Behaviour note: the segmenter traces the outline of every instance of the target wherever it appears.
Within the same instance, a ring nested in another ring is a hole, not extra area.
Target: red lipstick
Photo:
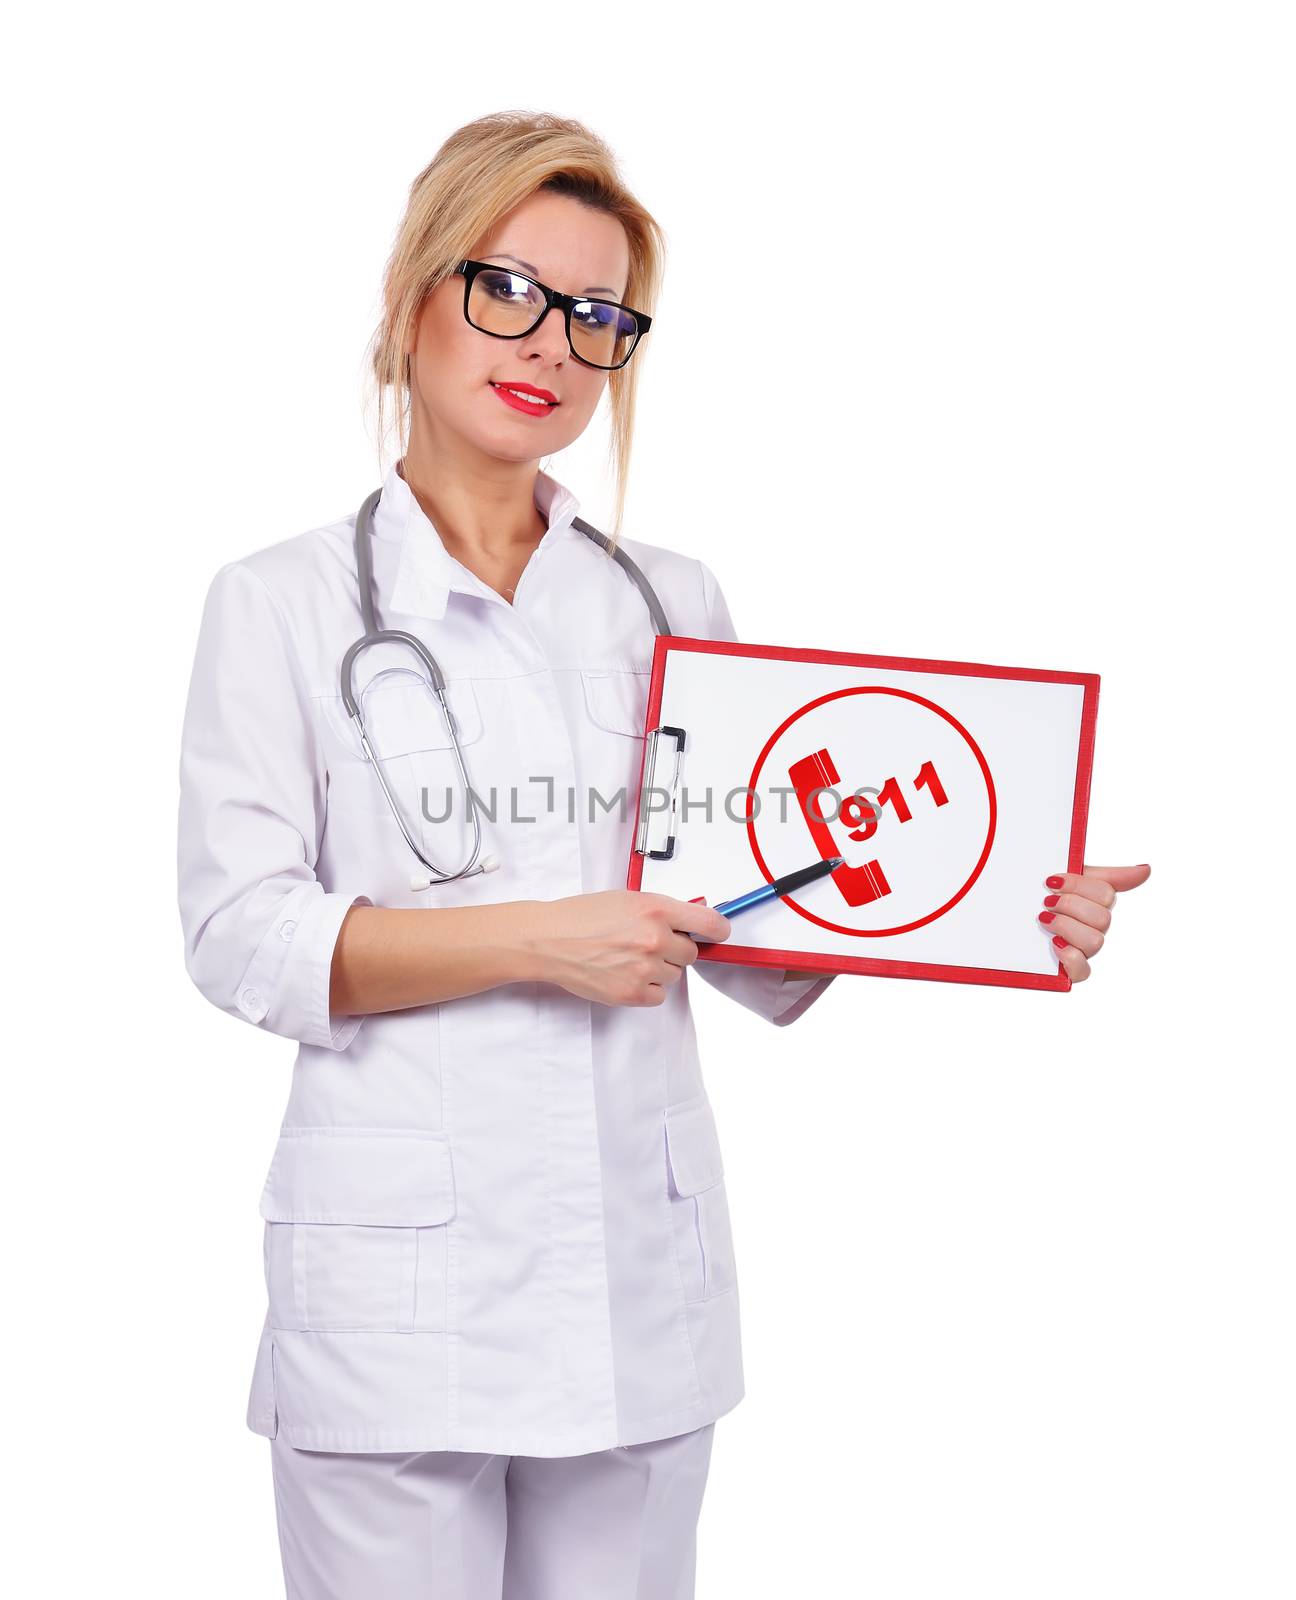
[[[549,391],[524,382],[514,382],[506,386],[492,382],[491,387],[501,400],[516,410],[536,415],[543,415],[556,408],[560,401]],[[525,400],[509,390],[519,391],[523,394],[535,396],[536,400]]]

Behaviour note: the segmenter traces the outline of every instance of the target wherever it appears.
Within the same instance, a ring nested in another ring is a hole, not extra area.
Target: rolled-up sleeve
[[[206,595],[183,721],[179,770],[178,895],[187,971],[199,990],[220,1009],[280,1035],[338,1051],[348,1047],[364,1017],[334,1018],[329,1005],[331,962],[342,921],[351,906],[373,904],[365,893],[328,891],[315,875],[325,818],[326,775],[306,689],[283,614],[261,577],[237,560],[219,569]]]
[[[755,967],[699,958],[690,969],[701,976],[714,988],[776,1025],[784,1026],[796,1020],[821,996],[836,975],[830,973],[819,977],[791,980],[786,977],[787,968]]]
[[[692,969],[716,989],[777,1026],[785,1026],[801,1017],[826,990],[836,975],[831,973],[819,977],[788,979],[785,968],[746,966],[731,962],[700,959],[692,964]],[[703,561],[698,561],[702,581],[707,632],[705,637],[737,643],[738,638],[724,595],[710,568]]]

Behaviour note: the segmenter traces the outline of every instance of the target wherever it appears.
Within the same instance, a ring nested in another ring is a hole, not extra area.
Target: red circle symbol
[[[765,861],[756,837],[753,804],[760,774],[772,748],[792,724],[812,710],[828,702],[851,695],[886,695],[916,703],[937,715],[950,725],[966,743],[979,766],[985,782],[989,812],[985,841],[975,865],[966,880],[953,896],[937,909],[918,919],[895,927],[869,930],[843,926],[816,915],[797,903],[792,896],[783,896],[784,903],[805,919],[823,928],[852,936],[881,938],[908,932],[937,920],[965,897],[981,873],[989,856],[996,830],[997,802],[992,775],[983,753],[970,733],[954,716],[932,701],[912,692],[880,686],[864,686],[833,691],[806,704],[787,717],[769,738],[758,756],[748,785],[746,827],[753,855],[767,882],[776,881]]]

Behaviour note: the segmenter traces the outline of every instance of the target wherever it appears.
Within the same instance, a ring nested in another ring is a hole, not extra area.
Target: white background
[[[359,401],[383,263],[411,181],[455,126],[514,105],[579,115],[608,139],[671,241],[668,281],[645,361],[628,535],[702,555],[719,576],[743,638],[1102,673],[1089,859],[1153,862],[1153,879],[1122,904],[1091,981],[1066,994],[847,978],[785,1031],[692,984],[730,1186],[743,1295],[748,1397],[720,1424],[700,1531],[699,1596],[1035,1600],[1290,1596],[1293,1591],[1293,1095],[1289,1063],[1289,598],[1278,577],[1293,530],[1292,53],[1285,8],[1244,3],[919,4],[582,11],[578,8],[67,5],[9,23],[4,107],[9,970],[6,1062],[8,1560],[25,1594],[88,1594],[122,1581],[136,1597],[281,1595],[267,1444],[242,1426],[263,1295],[257,1198],[285,1100],[293,1047],[208,1007],[185,978],[173,886],[179,724],[203,593],[218,564],[351,510],[381,476]],[[552,467],[605,522],[604,438],[593,431]],[[856,321],[835,335],[816,312],[819,274],[846,280]],[[709,352],[722,304],[762,312],[721,361]]]

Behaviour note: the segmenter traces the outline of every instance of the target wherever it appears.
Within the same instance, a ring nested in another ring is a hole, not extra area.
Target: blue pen
[[[815,862],[812,866],[796,870],[733,899],[717,904],[713,909],[730,918],[778,895],[788,894],[823,876],[827,875],[844,862],[844,858],[835,856]],[[705,903],[705,897],[698,896],[690,903]]]

